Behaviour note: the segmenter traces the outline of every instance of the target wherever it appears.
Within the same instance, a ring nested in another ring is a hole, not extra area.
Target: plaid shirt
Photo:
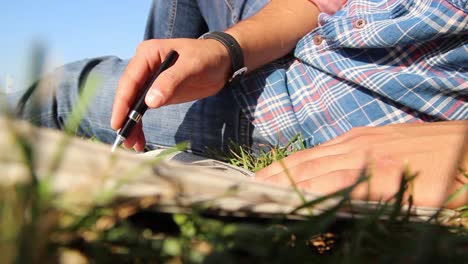
[[[349,0],[343,8],[333,15],[321,13],[319,17],[319,27],[305,36],[298,42],[294,54],[269,64],[245,77],[241,82],[239,89],[234,89],[235,97],[242,106],[244,113],[270,142],[284,144],[300,131],[308,147],[322,143],[359,126],[378,126],[395,123],[468,119],[468,15],[468,3],[463,0]]]

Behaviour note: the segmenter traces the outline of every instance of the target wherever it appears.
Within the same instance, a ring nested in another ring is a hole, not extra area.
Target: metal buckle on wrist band
[[[228,82],[232,82],[235,78],[239,77],[246,73],[248,70],[248,68],[244,66],[244,67],[241,68],[233,73],[233,75],[229,78]]]

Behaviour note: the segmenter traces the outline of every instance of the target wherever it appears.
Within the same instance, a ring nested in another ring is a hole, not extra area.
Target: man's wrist
[[[239,78],[247,72],[247,68],[244,63],[244,57],[242,49],[237,41],[234,37],[227,33],[223,32],[208,32],[199,38],[206,39],[212,39],[217,41],[223,45],[226,49],[228,51],[231,62],[231,71],[229,75],[230,76],[226,84],[229,85],[234,82],[237,82]]]
[[[215,55],[215,57],[213,57],[217,60],[213,62],[218,72],[222,74],[224,84],[228,82],[228,81],[231,76],[232,71],[231,60],[230,56],[226,48],[218,41],[211,39],[204,39],[206,47],[210,50],[210,53]]]

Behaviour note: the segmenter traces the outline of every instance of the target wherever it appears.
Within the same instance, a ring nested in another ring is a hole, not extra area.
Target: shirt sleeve
[[[343,5],[348,1],[346,0],[308,0],[317,6],[321,12],[327,13],[327,14],[331,15],[335,13],[340,9],[341,9]]]

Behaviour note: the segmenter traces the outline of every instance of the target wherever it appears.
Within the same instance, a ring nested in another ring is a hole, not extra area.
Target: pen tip
[[[124,138],[122,136],[118,135],[117,138],[116,138],[111,150],[111,152],[114,152],[117,147],[124,141]]]
[[[112,153],[116,151],[115,150],[117,146],[118,145],[114,143],[113,147],[112,145],[111,151]]]

